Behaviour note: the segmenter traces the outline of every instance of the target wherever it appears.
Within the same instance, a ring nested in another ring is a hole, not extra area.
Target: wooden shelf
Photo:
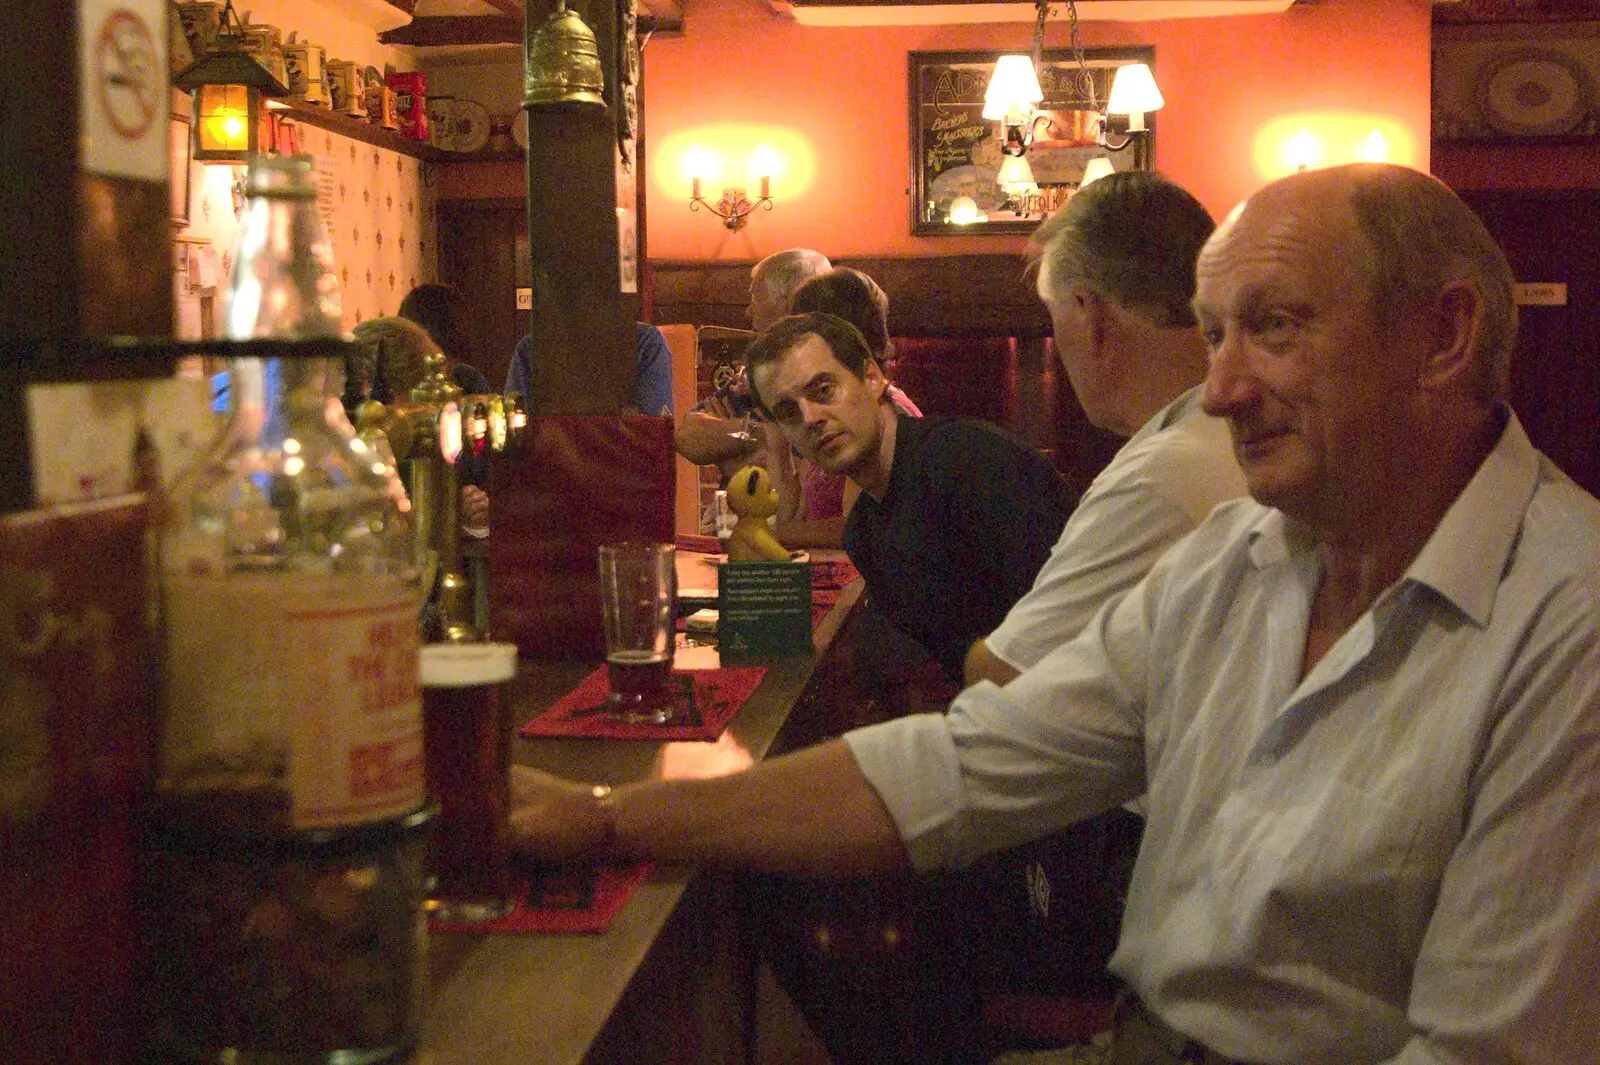
[[[452,153],[442,152],[427,143],[411,139],[362,119],[335,112],[328,108],[318,107],[290,99],[279,99],[271,102],[271,107],[286,117],[373,145],[426,161],[441,161],[450,157]]]
[[[290,99],[273,100],[271,106],[286,117],[370,144],[432,163],[525,162],[527,154],[520,148],[509,151],[498,151],[486,148],[473,153],[461,153],[440,150],[425,142],[416,141],[362,119]]]

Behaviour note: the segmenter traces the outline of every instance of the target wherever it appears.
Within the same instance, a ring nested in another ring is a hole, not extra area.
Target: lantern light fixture
[[[288,88],[244,50],[244,31],[230,0],[225,2],[219,31],[208,53],[173,77],[174,87],[194,93],[194,159],[208,163],[242,164],[265,150],[262,129],[267,120],[262,98],[288,96]]]

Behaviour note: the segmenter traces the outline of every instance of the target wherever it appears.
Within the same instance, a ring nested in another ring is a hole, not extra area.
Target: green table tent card
[[[803,654],[812,651],[810,562],[732,562],[721,565],[719,572],[719,615],[718,646],[721,657]]]

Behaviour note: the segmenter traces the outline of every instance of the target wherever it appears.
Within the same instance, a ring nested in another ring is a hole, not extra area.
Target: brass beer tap
[[[389,406],[373,400],[362,404],[357,413],[357,433],[372,444],[374,435],[384,437],[396,460],[411,460],[410,494],[414,516],[416,561],[423,573],[423,585],[435,599],[440,641],[452,643],[476,642],[488,637],[473,622],[473,587],[462,569],[458,507],[460,488],[457,464],[466,448],[500,451],[515,447],[527,420],[520,395],[467,395],[446,375],[444,354],[427,355],[425,376],[410,393],[410,403]]]

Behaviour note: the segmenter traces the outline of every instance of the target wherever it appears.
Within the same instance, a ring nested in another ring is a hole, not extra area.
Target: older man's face
[[[774,298],[770,291],[765,278],[760,272],[753,270],[749,290],[750,297],[746,315],[752,323],[752,328],[759,332],[764,331],[785,315],[787,308]]]
[[[1332,182],[1306,182],[1268,188],[1218,231],[1200,255],[1195,307],[1212,356],[1203,396],[1205,410],[1228,421],[1238,459],[1253,498],[1320,528],[1346,527],[1355,516],[1351,512],[1387,492],[1404,491],[1404,486],[1381,483],[1406,421],[1402,413],[1415,385],[1415,363],[1409,365],[1404,342],[1378,329],[1366,284],[1350,261],[1356,239],[1353,219],[1341,188]]]

